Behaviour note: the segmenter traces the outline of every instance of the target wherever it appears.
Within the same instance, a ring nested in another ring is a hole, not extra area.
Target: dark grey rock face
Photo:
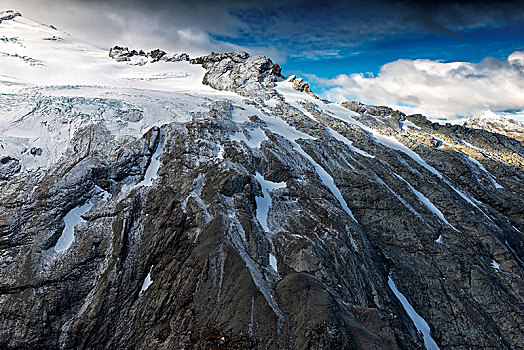
[[[19,160],[16,159],[12,157],[7,156],[3,156],[5,157],[0,158],[0,180],[6,180],[21,170],[21,166]]]
[[[188,119],[150,127],[141,138],[116,138],[102,122],[78,128],[64,157],[44,171],[21,172],[16,159],[0,160],[0,348],[125,349],[424,349],[424,339],[388,281],[393,280],[398,290],[426,323],[440,349],[521,349],[524,335],[524,239],[523,144],[503,135],[462,127],[433,124],[420,115],[408,116],[390,109],[354,103],[331,105],[305,94],[303,101],[294,101],[274,84],[281,78],[279,67],[266,58],[250,57],[246,53],[214,54],[191,61],[206,68],[205,83],[215,88],[237,92],[245,99],[208,101]],[[73,226],[74,240],[66,250],[57,249],[57,243],[67,228],[71,211],[91,204]],[[133,108],[118,117],[130,122],[143,120],[145,111]],[[159,165],[158,178],[150,175],[157,161]]]
[[[256,97],[266,99],[272,96],[267,88],[273,87],[275,82],[284,78],[281,74],[281,67],[277,64],[273,63],[269,58],[262,56],[250,56],[247,52],[213,53],[209,55],[190,60],[191,64],[199,64],[206,69],[206,73],[204,77],[203,83],[212,87],[218,90],[226,90],[235,92],[243,96]]]

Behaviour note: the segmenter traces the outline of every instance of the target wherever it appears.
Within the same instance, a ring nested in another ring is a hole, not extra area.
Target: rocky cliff
[[[7,36],[39,50],[1,58],[10,68],[2,72],[0,107],[0,349],[152,348],[161,349],[523,349],[524,330],[524,151],[522,141],[482,129],[433,123],[420,115],[406,115],[393,109],[350,102],[339,105],[318,99],[304,82],[282,77],[279,66],[269,59],[241,53],[214,54],[192,59],[155,60],[155,55],[114,48],[110,58],[92,48],[72,52],[66,38],[51,49],[65,59],[96,61],[90,73],[55,82],[53,72],[62,60],[50,59],[43,42],[52,29],[26,28],[26,20],[12,19],[0,24]],[[19,59],[21,55],[43,63],[35,67]],[[19,35],[28,29],[34,34],[29,40]],[[20,76],[28,70],[34,72],[21,81]],[[11,39],[9,49],[21,50]],[[145,60],[137,65],[133,56]]]

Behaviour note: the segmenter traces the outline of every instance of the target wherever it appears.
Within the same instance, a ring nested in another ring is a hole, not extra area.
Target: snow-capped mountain
[[[464,123],[464,126],[477,129],[483,129],[493,133],[501,134],[524,142],[524,124],[521,122],[511,118],[500,116],[488,110],[481,114],[470,119]]]
[[[524,316],[524,186],[523,143],[490,130],[432,123],[420,115],[407,116],[393,109],[348,102],[337,104],[319,99],[302,79],[282,77],[280,67],[268,58],[239,52],[191,58],[183,53],[145,52],[116,46],[109,52],[80,41],[52,27],[42,25],[11,12],[0,13],[0,339],[0,349],[34,348],[297,349],[516,349],[522,347]]]

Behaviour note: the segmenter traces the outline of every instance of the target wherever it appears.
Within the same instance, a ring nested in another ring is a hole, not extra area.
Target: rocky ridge
[[[168,55],[165,51],[158,49],[153,50],[147,53],[142,50],[131,50],[127,47],[116,46],[111,48],[109,52],[109,57],[116,60],[118,62],[129,62],[134,61],[133,64],[142,65],[148,63],[153,63],[161,61],[168,62],[172,62],[189,61],[189,56],[185,53],[178,54],[174,54]]]
[[[421,115],[406,115],[390,108],[350,102],[339,105],[315,98],[302,80],[283,78],[280,67],[267,58],[240,53],[216,54],[172,63],[175,68],[190,63],[204,68],[202,82],[224,94],[172,92],[173,97],[147,90],[122,90],[115,98],[100,87],[100,97],[92,98],[92,89],[82,98],[51,99],[43,89],[34,98],[33,112],[23,118],[45,118],[50,125],[55,114],[79,123],[61,158],[36,170],[23,170],[25,159],[6,154],[0,161],[0,349],[41,348],[320,349],[423,349],[434,345],[442,349],[521,349],[524,332],[524,209],[524,152],[522,142],[501,134],[465,126],[434,124]],[[150,62],[168,54],[149,54],[114,48],[111,54],[118,61],[132,62],[137,56]],[[164,107],[172,117],[159,124],[151,122]],[[118,134],[118,130],[135,130],[141,124],[142,135]],[[68,232],[74,237],[68,246],[60,244]],[[149,106],[155,100],[162,108]]]
[[[524,125],[523,123],[511,118],[499,116],[489,110],[477,116],[475,116],[465,122],[464,126],[471,128],[480,129],[495,133],[502,134],[520,141],[524,141]]]
[[[17,17],[20,17],[21,15],[19,12],[11,10],[8,10],[4,11],[0,11],[0,23],[3,21],[11,20]]]

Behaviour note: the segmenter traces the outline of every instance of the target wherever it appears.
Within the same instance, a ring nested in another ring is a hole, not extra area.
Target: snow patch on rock
[[[259,172],[256,172],[255,178],[260,183],[262,190],[262,196],[256,196],[255,198],[257,205],[257,212],[256,216],[259,222],[263,228],[265,232],[270,232],[268,224],[268,217],[269,211],[271,207],[272,201],[271,197],[270,192],[277,189],[286,187],[286,183],[284,182],[277,183],[266,180]]]
[[[144,293],[150,286],[153,282],[152,277],[151,279],[151,274],[153,266],[151,266],[149,271],[144,280],[142,284],[141,289],[139,293],[139,296],[142,296]]]
[[[427,350],[440,350],[434,339],[432,338],[431,333],[429,326],[425,320],[419,315],[401,292],[397,288],[391,276],[388,276],[388,284],[391,289],[404,308],[406,312],[413,322],[418,331],[422,333],[424,339],[424,343]]]

